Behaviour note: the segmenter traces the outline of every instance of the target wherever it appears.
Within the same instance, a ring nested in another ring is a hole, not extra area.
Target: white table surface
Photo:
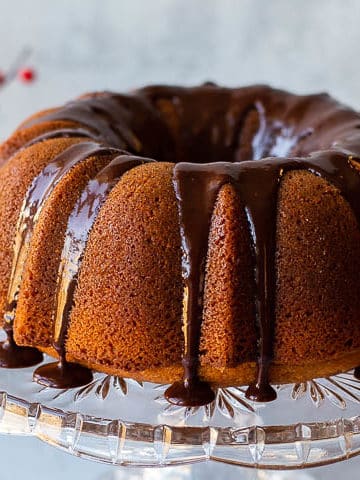
[[[150,83],[194,84],[208,80],[229,85],[267,83],[299,92],[328,91],[343,101],[360,108],[360,70],[358,64],[360,44],[360,0],[154,0],[63,0],[59,2],[44,0],[0,0],[0,70],[8,67],[23,47],[30,47],[33,53],[27,63],[33,66],[38,73],[38,80],[28,86],[16,81],[0,91],[0,138],[5,138],[22,119],[37,110],[57,104],[86,91],[109,89],[121,90]],[[86,478],[94,480],[112,470],[108,467],[71,457],[35,439],[8,437],[0,437],[1,479],[53,480]],[[310,474],[319,479],[334,479],[342,475],[345,480],[359,479],[360,458],[345,463],[304,472],[303,480]],[[219,476],[218,468],[203,465],[196,468],[196,478],[214,478]],[[222,474],[230,480],[239,476],[237,468],[223,466]],[[276,478],[282,480],[296,478],[288,474]]]

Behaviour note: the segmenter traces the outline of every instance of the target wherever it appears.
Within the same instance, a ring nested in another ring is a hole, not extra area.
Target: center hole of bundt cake
[[[268,157],[287,157],[296,154],[300,142],[309,136],[312,132],[311,128],[300,129],[295,125],[286,124],[281,120],[267,116],[263,104],[255,103],[235,120],[233,116],[218,117],[199,125],[194,128],[188,125],[181,135],[175,137],[176,163],[182,162],[201,163],[230,162],[240,162],[252,160],[258,160]],[[173,161],[173,150],[170,155],[171,161]]]
[[[308,128],[297,132],[295,126],[286,125],[280,120],[268,118],[266,116],[264,106],[260,103],[255,103],[248,111],[243,118],[238,133],[238,145],[234,152],[235,161],[258,160],[267,157],[286,157],[292,154],[300,141],[312,134],[312,129]]]

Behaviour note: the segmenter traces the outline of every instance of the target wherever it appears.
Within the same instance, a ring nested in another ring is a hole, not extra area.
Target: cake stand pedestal
[[[40,386],[32,381],[32,368],[14,370],[0,369],[0,433],[32,435],[73,455],[125,468],[115,469],[112,476],[105,476],[104,480],[169,478],[182,480],[203,477],[193,472],[203,472],[206,478],[221,475],[221,463],[240,466],[236,478],[267,480],[311,480],[312,476],[302,469],[344,460],[360,453],[360,382],[349,372],[325,379],[317,379],[304,383],[277,387],[278,400],[267,404],[257,404],[245,399],[245,387],[218,388],[214,402],[206,407],[192,408],[175,407],[167,402],[163,396],[166,386],[138,382],[96,373],[93,382],[86,386],[69,390],[56,390]],[[296,473],[277,470],[300,470]],[[196,464],[206,462],[201,468]]]

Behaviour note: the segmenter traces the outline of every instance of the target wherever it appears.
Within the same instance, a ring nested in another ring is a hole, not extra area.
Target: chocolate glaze
[[[279,185],[284,174],[291,170],[305,170],[321,177],[337,187],[350,204],[360,222],[360,175],[353,165],[360,155],[360,115],[324,95],[298,96],[264,86],[228,89],[208,83],[198,88],[164,87],[147,87],[127,96],[108,93],[89,95],[52,112],[28,121],[23,128],[49,121],[66,120],[74,123],[74,128],[68,127],[37,137],[33,142],[64,136],[87,136],[110,145],[175,163],[173,182],[178,206],[182,251],[182,272],[184,284],[183,315],[185,345],[183,357],[184,379],[168,388],[166,395],[171,402],[181,405],[202,405],[214,400],[214,391],[199,378],[200,354],[199,350],[206,274],[206,261],[211,217],[218,193],[224,184],[230,183],[237,191],[248,220],[254,258],[255,301],[254,308],[258,334],[257,376],[246,392],[249,398],[260,401],[272,400],[276,395],[269,382],[274,340],[276,293],[276,222]],[[99,184],[89,182],[89,191],[84,192],[69,220],[59,277],[59,283],[56,307],[56,328],[54,345],[60,356],[60,363],[48,366],[37,379],[51,377],[50,384],[65,384],[64,376],[65,339],[79,267],[88,235],[104,197],[116,181],[116,174],[113,179]],[[13,273],[8,315],[11,323],[14,315],[20,276]],[[121,177],[123,165],[129,168],[141,160],[129,158],[119,165]],[[29,215],[30,223],[39,215],[36,206]],[[67,150],[65,164],[73,161],[73,154]],[[19,221],[17,238],[22,236]]]
[[[83,128],[73,127],[75,128],[69,128],[57,129],[49,131],[38,136],[26,143],[22,148],[27,148],[30,146],[38,143],[44,141],[57,138],[66,138],[83,137],[87,137],[91,138],[92,134],[90,131]]]
[[[0,368],[23,368],[33,366],[41,362],[43,358],[42,353],[35,348],[29,347],[21,347],[16,344],[13,337],[13,328],[5,323],[4,327],[7,337],[5,341],[0,343]]]
[[[153,155],[162,161],[166,151],[171,149],[168,132],[166,127],[157,113],[152,108],[146,98],[139,95],[123,95],[104,92],[99,94],[89,95],[71,102],[56,110],[39,117],[34,118],[24,123],[22,128],[26,128],[46,122],[61,121],[68,121],[87,129],[85,133],[95,140],[115,148],[124,149],[136,154]],[[63,132],[74,131],[76,136],[77,128],[66,127],[58,130],[57,136],[63,136]]]
[[[34,373],[34,380],[44,385],[56,388],[66,388],[79,386],[91,382],[91,374],[88,369],[74,364],[69,364],[66,360],[66,339],[72,305],[78,278],[78,274],[90,231],[97,217],[98,212],[113,187],[127,171],[150,160],[143,158],[131,156],[125,153],[116,157],[89,182],[77,202],[69,218],[59,269],[55,306],[55,325],[53,346],[59,357],[60,361],[39,367]]]
[[[203,300],[208,240],[212,212],[218,190],[227,178],[220,170],[219,163],[214,170],[214,165],[200,165],[184,163],[178,163],[174,169],[173,182],[178,205],[182,248],[182,275],[184,282],[183,310],[184,352],[182,362],[184,369],[184,381],[175,383],[167,389],[165,395],[170,402],[178,405],[195,406],[201,405],[211,402],[215,398],[213,390],[207,384],[200,381],[198,376],[199,358],[199,347],[203,309]]]
[[[78,364],[68,362],[65,360],[61,359],[57,362],[54,362],[40,366],[33,372],[33,380],[38,383],[47,387],[62,389],[73,388],[86,385],[93,380],[93,376],[91,370]]]

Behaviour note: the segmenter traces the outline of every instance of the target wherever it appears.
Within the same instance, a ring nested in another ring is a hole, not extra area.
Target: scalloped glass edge
[[[350,458],[360,453],[360,416],[323,422],[299,423],[288,425],[241,427],[189,427],[126,422],[121,420],[108,420],[78,413],[64,412],[59,409],[47,407],[15,397],[4,392],[0,392],[0,433],[24,435],[32,435],[73,455],[101,462],[120,466],[149,467],[172,466],[209,460],[242,466],[269,469],[295,469],[322,465]]]

